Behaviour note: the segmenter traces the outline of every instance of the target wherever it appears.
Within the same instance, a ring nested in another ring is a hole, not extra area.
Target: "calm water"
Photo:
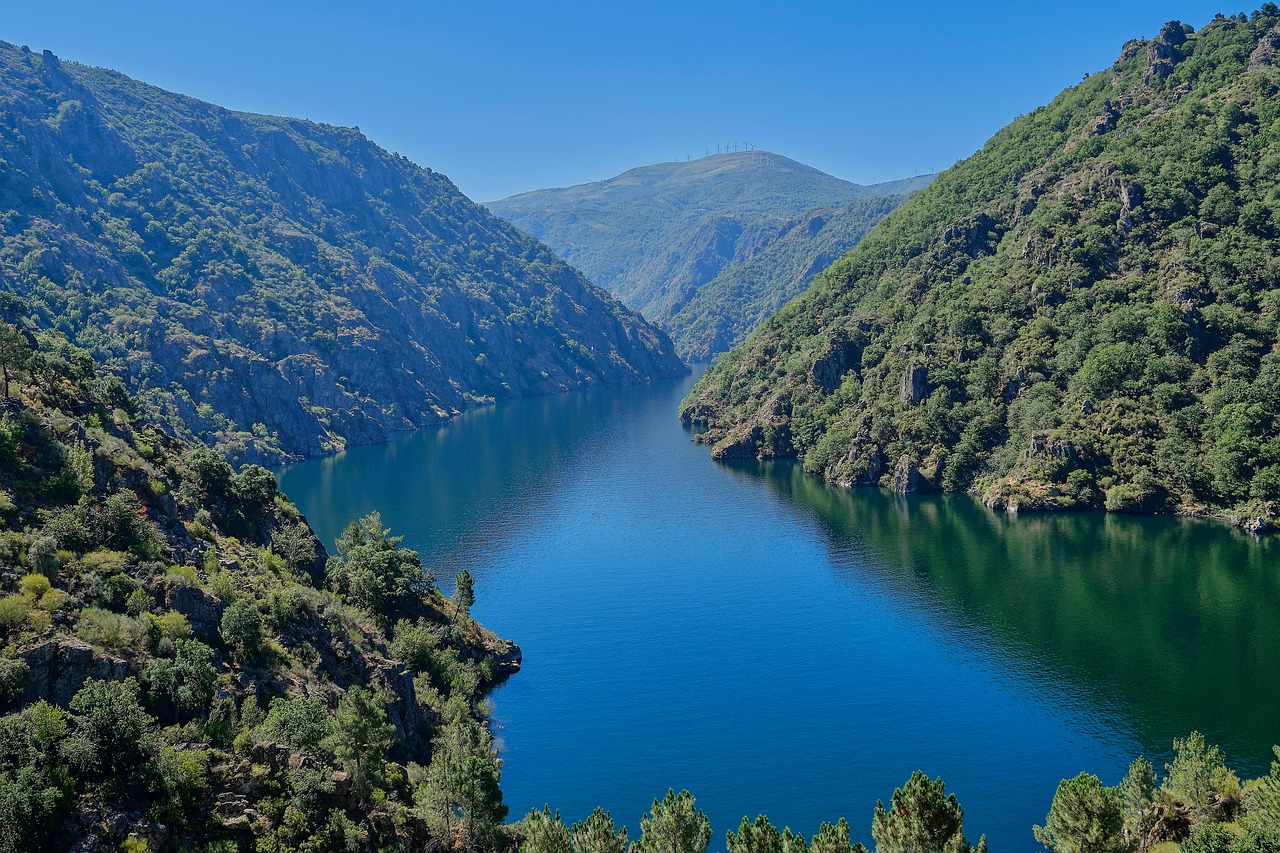
[[[492,696],[504,765],[503,787],[514,818],[547,802],[575,821],[602,804],[637,835],[639,815],[669,787],[691,789],[715,826],[712,850],[723,850],[723,830],[758,811],[807,835],[843,814],[867,843],[872,809],[917,768],[942,776],[964,805],[969,836],[986,833],[996,850],[1037,850],[1029,828],[1043,819],[1058,780],[1086,769],[1116,783],[1134,754],[1165,760],[1171,740],[1197,727],[1224,746],[1234,767],[1251,774],[1263,770],[1280,735],[1280,548],[1213,523],[1097,516],[1006,518],[962,497],[897,498],[876,490],[834,490],[788,463],[716,465],[675,421],[676,406],[693,379],[642,387],[519,401],[468,414],[447,427],[287,468],[281,483],[328,542],[348,520],[374,509],[446,578],[465,567],[477,576],[476,618],[523,647],[525,668]]]

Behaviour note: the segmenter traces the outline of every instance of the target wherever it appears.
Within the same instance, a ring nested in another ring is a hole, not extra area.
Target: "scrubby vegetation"
[[[0,293],[17,294],[41,328],[57,328],[123,379],[147,417],[250,462],[307,455],[385,439],[390,431],[437,423],[476,403],[570,388],[640,381],[685,372],[667,339],[540,245],[468,200],[446,177],[377,147],[355,129],[228,111],[111,73],[0,43]]]
[[[1174,22],[1153,41],[1129,43],[1115,66],[1093,76],[1001,131],[980,152],[946,172],[872,230],[860,244],[709,372],[683,405],[682,418],[703,425],[717,456],[795,456],[833,482],[882,484],[904,491],[935,489],[975,492],[995,507],[1210,512],[1266,524],[1280,517],[1280,446],[1275,435],[1280,406],[1280,127],[1277,8],[1269,3],[1251,16],[1219,17],[1197,34]]]
[[[488,204],[492,210],[538,238],[670,334],[682,358],[704,362],[739,342],[756,324],[806,287],[816,273],[857,242],[870,227],[931,179],[931,175],[867,187],[849,183],[768,151],[749,151],[637,168],[605,181],[561,189],[536,190]]]
[[[441,594],[417,557],[371,515],[350,525],[331,559],[268,471],[250,464],[235,470],[215,450],[185,445],[144,420],[118,380],[58,333],[5,326],[9,388],[0,405],[0,841],[0,852],[48,849],[363,850],[501,846],[505,813],[498,784],[499,765],[480,700],[485,687],[519,666],[519,650],[487,632]]]

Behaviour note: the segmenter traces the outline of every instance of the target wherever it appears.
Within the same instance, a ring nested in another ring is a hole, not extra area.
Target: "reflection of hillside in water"
[[[833,488],[792,463],[745,463],[732,466],[737,474],[760,480],[812,513],[823,533],[837,573],[876,573],[880,583],[932,601],[953,619],[976,624],[1018,662],[1076,684],[1092,704],[1122,709],[1151,755],[1164,755],[1172,740],[1196,728],[1223,745],[1235,767],[1246,772],[1265,771],[1272,743],[1280,742],[1280,681],[1275,675],[1280,656],[1280,547],[1217,523],[1174,518],[1146,518],[1093,513],[1010,516],[994,513],[966,496],[896,496],[880,490]]]
[[[579,472],[611,448],[639,418],[639,409],[655,405],[655,388],[669,384],[677,401],[696,377],[686,377],[668,382],[516,400],[467,412],[450,425],[402,435],[383,445],[353,448],[341,454],[286,467],[277,472],[286,495],[306,496],[309,521],[328,545],[350,520],[373,510],[381,511],[385,525],[404,537],[407,546],[419,549],[424,562],[445,579],[464,567],[483,578],[492,557],[540,520],[539,511],[553,502],[547,499]]]

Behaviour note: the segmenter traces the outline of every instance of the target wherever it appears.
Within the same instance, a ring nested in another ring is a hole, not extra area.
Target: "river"
[[[1280,736],[1280,548],[1214,522],[1094,514],[1008,517],[961,496],[895,496],[875,489],[841,490],[804,474],[794,462],[716,464],[674,417],[688,379],[516,401],[470,412],[449,425],[282,469],[280,482],[328,545],[348,521],[373,509],[446,580],[464,567],[476,575],[476,619],[523,646],[525,668],[492,694],[494,728],[504,761],[503,789],[514,818],[547,802],[572,822],[603,805],[637,837],[640,814],[670,787],[690,789],[713,821],[712,851],[724,849],[723,831],[760,812],[808,836],[823,822],[847,816],[855,838],[870,844],[871,811],[917,768],[943,778],[962,803],[970,840],[985,832],[994,850],[1036,850],[1030,826],[1042,822],[1058,781],[1086,769],[1115,785],[1132,757],[1144,753],[1161,768],[1174,739],[1198,728],[1246,775],[1262,773]]]

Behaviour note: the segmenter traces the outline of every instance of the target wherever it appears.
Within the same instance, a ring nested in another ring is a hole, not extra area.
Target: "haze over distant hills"
[[[924,176],[870,186],[850,183],[775,153],[756,150],[639,167],[607,180],[560,189],[535,190],[487,204],[491,210],[547,244],[595,281],[670,333],[683,357],[705,360],[739,342],[750,329],[806,286],[813,275],[854,245],[875,222],[932,179]]]
[[[433,423],[483,401],[596,385],[635,382],[685,371],[668,339],[535,241],[470,201],[444,176],[383,150],[353,129],[231,111],[141,83],[111,71],[82,66],[0,42],[0,288],[30,304],[37,325],[58,326],[124,379],[153,418],[254,458],[306,455],[384,439],[389,432]]]

